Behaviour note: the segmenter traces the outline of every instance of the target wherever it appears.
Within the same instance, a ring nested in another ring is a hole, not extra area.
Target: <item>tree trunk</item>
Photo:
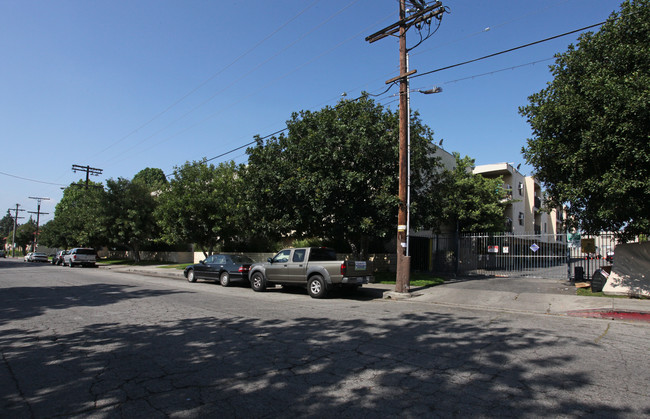
[[[140,255],[139,252],[140,254],[139,248],[140,250],[140,246],[136,245],[132,245],[134,246],[131,246],[135,262],[138,263],[141,261]]]

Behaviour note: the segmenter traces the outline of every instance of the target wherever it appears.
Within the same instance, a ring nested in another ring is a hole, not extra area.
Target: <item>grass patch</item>
[[[589,288],[578,288],[577,291],[577,295],[580,296],[598,297],[617,298],[629,298],[628,296],[614,295],[606,295],[602,292],[594,292]]]
[[[193,265],[193,263],[185,263],[183,264],[172,264],[161,266],[160,267],[160,268],[169,269],[174,269],[183,270],[188,266]]]
[[[413,272],[415,273],[411,273],[410,280],[410,287],[422,287],[435,286],[444,283],[444,279],[427,273]],[[378,272],[374,274],[375,278],[375,282],[386,284],[396,284],[396,273],[386,272]]]
[[[104,265],[116,265],[139,266],[144,266],[159,265],[165,262],[155,261],[145,261],[135,262],[134,260],[126,259],[100,259],[102,260],[97,260],[97,264]]]

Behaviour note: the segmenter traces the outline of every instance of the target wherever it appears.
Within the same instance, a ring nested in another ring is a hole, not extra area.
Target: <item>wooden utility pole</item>
[[[17,220],[20,218],[25,218],[23,217],[19,217],[19,211],[26,211],[23,209],[19,209],[20,205],[21,204],[16,204],[16,208],[14,209],[9,209],[9,211],[15,211],[12,242],[12,257],[15,257],[15,240],[17,225]]]
[[[89,166],[84,166],[76,165],[76,164],[72,166],[72,170],[76,173],[78,171],[86,172],[85,187],[87,189],[89,185],[89,176],[92,175],[98,176],[103,173],[103,169],[93,168]]]
[[[410,121],[408,106],[408,77],[417,72],[408,70],[406,38],[406,32],[412,26],[424,22],[429,21],[434,17],[442,15],[445,11],[441,2],[437,2],[428,7],[423,0],[410,0],[410,4],[417,10],[407,18],[406,0],[399,0],[399,21],[367,37],[366,41],[371,43],[388,36],[399,35],[399,51],[400,75],[385,82],[389,84],[399,80],[400,84],[399,103],[399,184],[398,197],[399,201],[397,235],[397,260],[396,285],[395,292],[408,294],[410,286],[410,256],[406,254],[407,242],[407,231],[408,205],[407,201],[408,181],[408,130]]]
[[[410,256],[406,254],[407,240],[407,189],[408,167],[408,147],[407,143],[409,119],[407,97],[408,99],[408,68],[406,44],[406,27],[401,23],[399,31],[399,47],[400,75],[405,75],[400,78],[399,101],[399,203],[398,218],[397,241],[397,262],[396,285],[395,291],[401,293],[409,292],[410,284]],[[400,0],[399,18],[402,23],[406,16],[406,7],[405,0]]]
[[[40,218],[40,214],[48,214],[50,213],[45,213],[40,211],[41,203],[42,200],[50,200],[50,198],[40,197],[28,197],[31,199],[36,199],[37,201],[37,212],[32,211],[28,211],[29,213],[33,213],[37,214],[36,230],[33,241],[33,250],[36,251],[38,243],[39,229]]]

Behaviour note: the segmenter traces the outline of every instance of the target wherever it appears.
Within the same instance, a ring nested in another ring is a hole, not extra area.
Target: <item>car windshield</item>
[[[46,254],[44,253],[33,253],[33,256],[46,256]]]
[[[240,255],[232,255],[231,258],[234,264],[243,264],[254,263],[254,261],[250,258],[246,256]]]

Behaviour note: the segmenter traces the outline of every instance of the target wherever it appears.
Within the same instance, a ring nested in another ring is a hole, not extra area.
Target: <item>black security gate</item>
[[[604,233],[597,236],[585,236],[561,234],[487,234],[448,234],[434,235],[428,238],[412,237],[410,249],[412,269],[443,274],[518,277],[535,277],[565,279],[578,281],[590,279],[597,269],[612,262],[615,244],[614,235]],[[584,242],[592,246],[585,247]],[[585,253],[585,249],[594,251]]]

